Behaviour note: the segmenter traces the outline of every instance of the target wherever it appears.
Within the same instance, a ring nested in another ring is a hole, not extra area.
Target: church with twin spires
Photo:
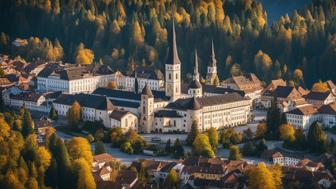
[[[165,64],[165,86],[164,93],[160,91],[151,90],[152,87],[146,84],[141,93],[141,98],[139,116],[139,131],[146,133],[158,132],[158,133],[189,132],[192,124],[196,123],[199,130],[204,131],[212,127],[218,129],[226,127],[232,127],[246,124],[250,120],[251,114],[251,108],[252,102],[250,98],[246,97],[238,91],[217,87],[212,84],[218,80],[217,71],[217,64],[215,56],[215,51],[213,41],[212,44],[212,51],[207,71],[206,84],[200,84],[200,75],[198,69],[198,61],[197,52],[195,49],[195,65],[193,74],[193,78],[191,82],[182,86],[181,71],[182,64],[179,58],[176,40],[175,26],[173,22],[171,39]]]

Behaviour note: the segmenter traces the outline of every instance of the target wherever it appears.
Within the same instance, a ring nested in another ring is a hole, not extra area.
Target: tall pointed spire
[[[209,66],[212,67],[216,67],[216,64],[217,60],[216,62],[215,52],[213,40],[212,41],[212,50],[211,59],[209,63]]]
[[[199,81],[199,77],[198,64],[198,58],[197,51],[195,48],[195,62],[194,71],[193,80],[195,80]]]
[[[167,60],[166,59],[166,64],[180,64],[180,60],[178,54],[176,40],[176,36],[174,20],[173,18],[172,35],[172,40],[170,44]]]

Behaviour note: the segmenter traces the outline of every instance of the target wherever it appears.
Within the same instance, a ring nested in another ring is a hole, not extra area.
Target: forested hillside
[[[336,80],[336,75],[333,70],[334,66],[336,42],[336,7],[335,0],[316,0],[290,16],[284,16],[272,25],[267,24],[267,14],[260,2],[251,0],[192,0],[179,1],[163,0],[152,1],[146,0],[0,0],[0,30],[1,34],[0,47],[2,51],[18,54],[29,59],[40,57],[51,60],[60,59],[74,63],[80,54],[79,60],[93,59],[90,49],[93,50],[95,63],[99,61],[125,71],[133,69],[135,64],[146,66],[155,66],[163,68],[164,61],[167,50],[173,18],[176,22],[178,45],[184,76],[192,71],[194,49],[197,48],[199,53],[201,69],[204,75],[210,55],[211,39],[214,39],[220,79],[223,79],[231,74],[237,75],[243,72],[255,72],[265,81],[275,78],[284,77],[298,83],[309,85],[319,79],[331,79]],[[10,41],[18,37],[27,38],[33,36],[38,38],[29,38],[28,48],[18,50],[11,47]],[[79,53],[79,49],[87,51]]]

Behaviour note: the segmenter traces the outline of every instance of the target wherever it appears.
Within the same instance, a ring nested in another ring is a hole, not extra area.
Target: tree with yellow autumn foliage
[[[193,143],[193,151],[194,155],[199,156],[201,155],[202,156],[211,158],[215,156],[215,154],[211,146],[208,136],[205,134],[198,134],[195,139]]]
[[[288,124],[284,124],[280,126],[280,137],[283,141],[284,139],[285,145],[286,143],[288,144],[294,141],[295,141],[295,129],[292,125]]]
[[[256,136],[256,138],[263,138],[265,134],[267,131],[267,127],[266,123],[261,123],[257,125]]]
[[[298,68],[294,70],[294,81],[296,85],[299,85],[303,83],[304,79],[303,73],[301,69]]]
[[[69,154],[73,161],[78,159],[83,158],[91,165],[93,158],[90,145],[87,140],[87,139],[80,137],[73,137],[69,142],[67,146],[68,148]]]
[[[313,92],[321,92],[319,93],[327,92],[329,90],[328,86],[326,82],[322,82],[320,79],[320,81],[313,84],[312,89]]]
[[[77,49],[76,56],[75,55],[75,60],[76,64],[90,64],[92,63],[94,59],[94,55],[93,51],[87,48],[86,49],[83,43],[80,43]]]
[[[91,172],[92,172],[90,165],[84,158],[80,158],[74,161],[74,169],[76,173],[77,183],[77,189],[94,189],[96,188],[96,184]]]
[[[79,128],[79,124],[81,119],[81,109],[80,105],[78,101],[75,101],[72,105],[70,109],[69,109],[67,113],[67,117],[66,117],[68,125],[72,127],[73,129],[77,129]]]
[[[263,81],[264,80],[268,80],[270,76],[270,71],[272,67],[273,62],[272,61],[271,57],[267,54],[265,53],[261,50],[259,50],[257,54],[256,54],[254,58],[254,62],[256,67],[256,69],[260,76],[262,76]]]
[[[248,172],[249,181],[248,185],[248,189],[266,189],[264,188],[271,189],[277,189],[275,182],[273,178],[272,172],[266,167],[265,163],[260,163],[254,167],[251,168]]]

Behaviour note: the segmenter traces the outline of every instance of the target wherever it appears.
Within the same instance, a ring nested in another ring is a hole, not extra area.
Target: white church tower
[[[208,65],[207,70],[206,83],[209,85],[213,85],[215,84],[215,80],[219,79],[218,78],[217,71],[217,62],[216,60],[214,47],[213,40],[212,43],[212,52],[210,61]]]
[[[149,86],[146,84],[142,91],[141,96],[141,111],[140,124],[141,128],[140,130],[145,133],[149,133],[152,131],[152,127],[154,122],[154,97],[152,92]]]
[[[181,63],[178,54],[176,42],[176,37],[174,21],[173,20],[172,37],[172,41],[171,41],[165,65],[165,90],[166,96],[167,96],[171,97],[171,101],[174,101],[181,97]]]

